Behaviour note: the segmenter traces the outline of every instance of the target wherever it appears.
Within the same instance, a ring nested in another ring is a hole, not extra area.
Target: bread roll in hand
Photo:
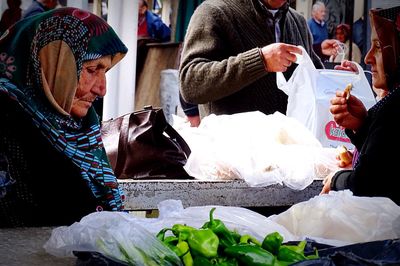
[[[348,151],[346,147],[342,145],[338,147],[339,158],[343,163],[340,164],[346,166],[352,163],[352,156],[351,152]]]

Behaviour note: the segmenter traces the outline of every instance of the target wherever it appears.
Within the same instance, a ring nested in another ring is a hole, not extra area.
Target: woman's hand
[[[330,189],[332,177],[334,176],[335,172],[333,172],[328,175],[327,175],[323,181],[323,187],[320,193],[320,195],[324,194],[328,194],[329,193],[331,189]]]
[[[334,70],[342,70],[354,72],[357,74],[358,74],[358,69],[355,63],[356,62],[345,60],[339,65],[335,66]]]
[[[337,91],[335,97],[331,99],[330,111],[336,123],[341,126],[354,131],[358,130],[361,126],[364,120],[367,115],[367,111],[365,107],[361,101],[356,97],[352,95],[349,95],[343,91]]]
[[[338,165],[341,169],[342,168],[350,169],[352,166],[353,153],[350,151],[344,146],[340,146],[336,149],[338,150],[338,154],[336,157],[336,158],[338,161]]]

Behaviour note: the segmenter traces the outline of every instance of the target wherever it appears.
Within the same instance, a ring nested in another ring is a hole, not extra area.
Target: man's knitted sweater
[[[270,13],[260,4],[259,0],[208,0],[201,4],[196,10],[191,19],[185,39],[180,69],[181,94],[187,102],[199,104],[200,113],[203,117],[209,114],[230,114],[258,110],[266,114],[271,114],[277,111],[286,114],[287,95],[276,87],[276,73],[269,73],[265,70],[265,66],[259,48],[275,42],[275,35],[273,27],[268,26],[268,17]],[[311,57],[317,68],[323,68],[321,61],[312,49],[312,39],[305,19],[293,9],[286,7],[280,22],[281,34],[281,41],[290,44],[303,46]],[[291,66],[285,74],[287,79],[293,73],[295,66]]]

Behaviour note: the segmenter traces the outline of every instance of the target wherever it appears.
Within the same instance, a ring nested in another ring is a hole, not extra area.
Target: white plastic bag
[[[251,186],[266,186],[274,184],[284,184],[293,189],[301,190],[311,184],[315,179],[324,178],[329,172],[337,170],[336,151],[332,148],[323,148],[317,139],[298,120],[286,116],[278,112],[271,115],[266,115],[258,111],[228,115],[211,115],[204,118],[199,128],[177,128],[178,132],[186,139],[192,151],[184,168],[188,173],[198,179],[206,180],[243,179]]]
[[[163,109],[164,114],[168,123],[172,124],[173,120],[172,115],[177,114],[177,110],[179,105],[179,86],[178,69],[166,69],[161,71],[160,76],[160,98],[161,106]]]
[[[144,218],[120,212],[96,212],[88,215],[70,226],[64,226],[53,229],[50,239],[45,243],[44,247],[47,252],[55,256],[71,256],[73,251],[90,251],[99,252],[105,255],[126,262],[126,256],[120,251],[120,246],[129,253],[131,258],[130,265],[181,265],[179,258],[170,250],[163,245],[155,236],[162,228],[170,228],[175,224],[185,224],[197,228],[202,227],[209,219],[210,210],[215,207],[214,218],[222,220],[229,230],[233,230],[242,235],[249,234],[262,241],[267,234],[277,231],[282,235],[285,241],[293,241],[300,240],[280,225],[253,211],[244,208],[224,206],[205,206],[183,208],[182,202],[178,200],[164,200],[158,206],[160,214],[158,218]],[[169,262],[164,258],[169,257]]]
[[[299,64],[290,79],[287,82],[282,73],[277,73],[277,86],[288,95],[287,116],[295,118],[308,128],[324,147],[335,147],[343,145],[350,149],[354,148],[349,139],[346,135],[343,128],[336,124],[329,110],[330,105],[330,101],[338,90],[343,90],[350,82],[353,86],[351,93],[359,98],[364,104],[367,109],[373,106],[376,102],[374,95],[362,68],[356,63],[359,74],[347,71],[316,69],[311,59],[303,47],[299,46],[302,50],[302,55],[298,57],[297,61]]]
[[[400,238],[400,207],[388,198],[380,197],[361,197],[353,196],[350,190],[344,191],[332,191],[328,194],[317,196],[307,201],[296,204],[281,214],[270,216],[270,220],[280,224],[296,236],[306,236],[314,239],[322,243],[326,243],[326,240],[320,239],[330,239],[331,244],[335,240],[344,244],[350,244],[380,240]]]
[[[110,212],[105,211],[92,213],[82,218],[80,222],[76,222],[70,226],[64,226],[53,229],[50,239],[45,243],[44,248],[48,253],[59,257],[72,256],[72,251],[81,251],[98,252],[111,258],[126,262],[130,265],[145,265],[143,266],[162,265],[168,266],[177,265],[182,265],[180,258],[171,250],[164,245],[151,233],[140,224],[137,219],[127,213],[119,212]]]
[[[56,256],[71,256],[72,251],[95,251],[120,260],[126,260],[120,249],[119,245],[131,253],[132,265],[181,265],[179,258],[170,250],[165,247],[155,236],[162,228],[170,228],[175,224],[184,224],[197,228],[203,226],[209,219],[210,210],[215,207],[214,218],[222,220],[228,229],[236,231],[240,234],[250,234],[261,242],[267,234],[277,231],[282,235],[285,242],[302,240],[307,238],[322,243],[337,246],[369,241],[400,238],[400,207],[387,198],[373,197],[354,197],[350,191],[331,192],[327,195],[317,196],[307,201],[296,204],[283,213],[266,217],[245,208],[228,206],[200,206],[184,208],[181,201],[171,199],[160,202],[158,206],[160,214],[158,218],[144,218],[120,212],[98,212],[87,215],[80,221],[68,227],[64,226],[54,229],[50,238],[43,247],[49,253]],[[165,261],[166,256],[176,260]]]

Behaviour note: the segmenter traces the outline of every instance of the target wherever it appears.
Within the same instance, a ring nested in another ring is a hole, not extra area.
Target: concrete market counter
[[[181,200],[184,207],[193,206],[215,205],[247,207],[267,207],[290,206],[296,203],[307,200],[319,194],[322,188],[322,181],[317,180],[303,190],[294,190],[288,187],[280,185],[273,185],[266,187],[250,187],[243,180],[215,181],[187,180],[139,180],[125,179],[119,181],[125,193],[126,199],[126,209],[134,211],[137,210],[148,210],[157,209],[157,204],[162,201],[168,199],[172,199]]]

